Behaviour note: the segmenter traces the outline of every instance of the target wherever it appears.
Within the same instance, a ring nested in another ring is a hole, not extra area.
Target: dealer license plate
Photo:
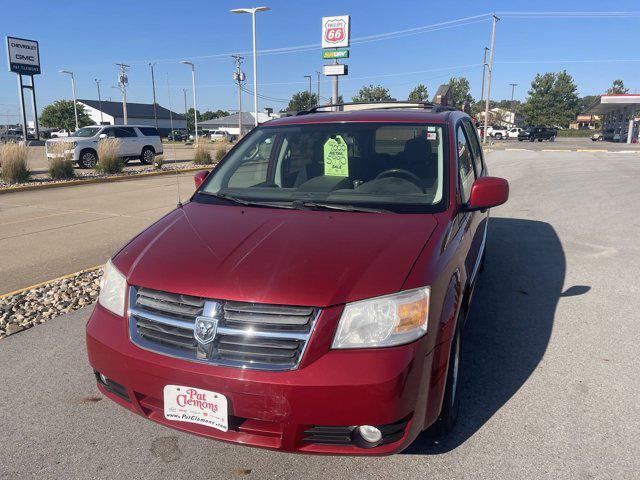
[[[166,419],[175,421],[199,424],[215,428],[226,432],[228,428],[227,399],[223,394],[192,387],[173,385],[166,385],[164,388],[164,415]]]

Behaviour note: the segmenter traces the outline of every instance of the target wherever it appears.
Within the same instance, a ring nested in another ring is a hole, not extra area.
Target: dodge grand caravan
[[[242,139],[211,172],[198,172],[194,196],[133,239],[107,262],[99,300],[86,327],[88,354],[100,392],[122,406],[160,424],[210,438],[285,451],[332,454],[379,455],[402,451],[427,427],[442,435],[452,428],[457,415],[461,343],[467,311],[484,257],[489,209],[508,200],[508,182],[489,176],[475,128],[465,113],[427,104],[410,106],[324,113],[320,108],[268,122]]]

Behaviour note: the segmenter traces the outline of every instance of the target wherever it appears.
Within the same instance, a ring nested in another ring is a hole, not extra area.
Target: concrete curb
[[[15,295],[22,293],[26,291],[38,288],[51,283],[67,279],[75,276],[79,274],[96,270],[103,267],[104,263],[96,266],[91,267],[75,272],[71,273],[52,279],[47,280],[42,282],[9,292],[0,295],[0,300]]]
[[[197,167],[179,170],[167,170],[156,172],[146,172],[138,174],[120,176],[91,178],[82,180],[54,183],[45,183],[30,185],[24,185],[10,188],[4,187],[0,188],[0,195],[9,193],[29,191],[41,189],[76,186],[91,184],[116,182],[123,181],[141,179],[149,177],[168,175],[172,175],[186,173],[190,173],[213,168],[214,165],[206,165],[201,167]]]

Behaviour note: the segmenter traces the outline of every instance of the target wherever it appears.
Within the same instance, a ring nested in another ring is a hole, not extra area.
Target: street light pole
[[[233,9],[229,11],[235,13],[250,13],[252,16],[252,30],[253,52],[253,83],[254,105],[255,126],[258,126],[258,100],[257,77],[257,58],[256,35],[256,12],[271,10],[269,7],[261,6],[263,7],[245,8]]]
[[[72,87],[73,103],[74,108],[75,124],[75,129],[77,130],[79,129],[78,118],[76,100],[76,94],[75,81],[74,74],[72,71],[64,70],[60,70],[59,73],[67,74],[71,76]]]
[[[490,49],[488,47],[484,47],[483,65],[482,80],[481,97],[480,101],[483,102],[484,98],[485,76],[487,63],[486,62],[487,51]]]
[[[488,117],[490,102],[491,79],[492,77],[492,66],[494,51],[495,36],[496,24],[500,19],[497,15],[493,14],[492,17],[493,17],[492,30],[490,51],[488,67],[487,72],[487,95],[485,101],[485,114],[484,123],[483,138],[483,142],[487,142]]]
[[[157,108],[156,95],[155,84],[154,69],[155,63],[149,63],[150,68],[151,72],[152,86],[153,98],[153,102],[154,120],[156,129],[158,129]]]
[[[311,75],[305,75],[304,78],[307,78],[309,82],[309,88],[308,90],[310,98],[312,94],[312,79]]]
[[[192,71],[192,80],[193,96],[194,112],[195,134],[195,144],[198,145],[198,129],[197,106],[196,92],[195,75],[195,67],[193,63],[189,61],[181,61],[180,63],[190,66]]]
[[[100,116],[100,125],[103,125],[103,113],[102,108],[101,97],[100,84],[101,80],[97,79],[94,79],[95,82],[97,86],[98,100],[99,104]]]
[[[188,114],[187,102],[187,98],[186,93],[187,95],[187,89],[184,88],[182,89],[183,93],[184,105],[185,119],[187,118]]]

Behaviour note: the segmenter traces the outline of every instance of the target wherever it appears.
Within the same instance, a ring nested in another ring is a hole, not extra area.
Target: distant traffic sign
[[[325,59],[342,59],[349,58],[349,50],[347,49],[337,49],[335,50],[324,50],[322,53],[322,58]]]

